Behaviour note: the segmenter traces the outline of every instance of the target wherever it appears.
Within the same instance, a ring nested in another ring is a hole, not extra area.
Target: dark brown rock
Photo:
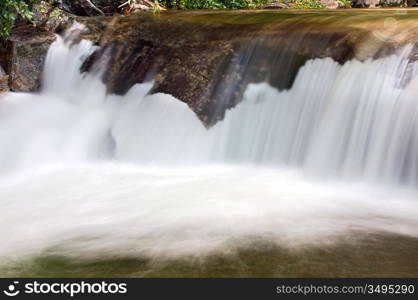
[[[42,71],[47,52],[51,43],[56,39],[55,34],[32,26],[24,26],[16,29],[10,38],[8,44],[8,55],[10,59],[8,63],[8,69],[10,84],[11,91],[19,91],[28,92],[38,90],[40,86]]]
[[[9,39],[7,44],[7,48],[0,46],[0,65],[6,70],[9,75],[8,80],[11,91],[21,91],[26,92],[38,90],[41,84],[41,78],[45,57],[50,45],[56,39],[55,32],[68,28],[76,19],[77,17],[52,6],[47,1],[43,1],[31,7],[34,14],[33,24],[25,24],[23,23],[15,28],[12,35]]]
[[[0,67],[0,93],[9,91],[8,80],[9,76],[7,75],[1,66]]]
[[[188,22],[179,18],[162,18],[147,14],[134,17],[116,19],[110,30],[100,39],[101,48],[83,65],[83,71],[88,71],[95,64],[106,63],[107,69],[103,80],[107,85],[109,93],[124,94],[135,84],[150,80],[155,82],[152,93],[162,92],[170,94],[187,103],[208,127],[223,118],[226,109],[233,107],[242,99],[242,95],[249,83],[266,81],[279,89],[290,88],[299,69],[309,58],[328,56],[342,62],[352,57],[353,48],[345,34],[337,30],[325,34],[320,31],[307,32],[294,27],[289,33],[289,25],[285,28],[273,24],[267,28],[261,24],[226,24],[203,22]],[[90,27],[88,19],[86,25]]]
[[[7,54],[7,50],[4,44],[5,43],[0,42],[0,67],[2,67],[5,71],[7,67],[7,60],[8,62]]]
[[[109,93],[124,94],[135,84],[153,80],[155,84],[150,93],[161,92],[171,94],[187,104],[208,127],[224,117],[225,110],[234,106],[242,99],[242,95],[249,83],[266,82],[280,90],[290,88],[300,68],[308,59],[329,57],[342,64],[355,57],[361,60],[389,55],[399,47],[418,40],[418,27],[414,10],[406,16],[394,14],[399,20],[397,28],[392,34],[402,33],[401,38],[384,40],[370,32],[384,29],[384,21],[388,13],[383,14],[381,18],[374,18],[367,21],[361,18],[337,13],[326,15],[304,12],[265,10],[257,13],[225,12],[188,12],[152,14],[144,13],[129,17],[87,17],[77,18],[78,22],[85,24],[87,28],[79,38],[85,38],[100,46],[85,62],[81,71],[88,72],[98,67],[105,68],[103,79]],[[10,47],[10,80],[12,89],[29,91],[38,89],[43,60],[49,45],[55,38],[45,30],[26,27],[14,33]],[[64,22],[65,27],[72,22]]]
[[[326,23],[315,14],[295,13],[284,14],[266,10],[265,13],[255,13],[247,18],[245,13],[171,13],[158,15],[150,14],[119,18],[90,18],[81,20],[90,30],[83,37],[97,42],[101,47],[84,64],[81,71],[88,71],[99,64],[106,68],[103,80],[107,86],[109,93],[124,94],[135,84],[151,80],[155,81],[152,93],[168,93],[187,103],[207,126],[211,126],[224,116],[225,110],[234,106],[242,99],[242,95],[249,83],[266,82],[279,89],[287,89],[291,87],[299,69],[310,58],[330,57],[341,63],[353,58],[364,59],[389,55],[398,47],[418,38],[410,27],[407,33],[402,26],[397,29],[403,33],[404,39],[396,43],[379,40],[368,30],[369,26],[376,28],[385,24],[378,19],[372,20],[372,24],[346,22],[346,27],[338,14],[326,16]]]

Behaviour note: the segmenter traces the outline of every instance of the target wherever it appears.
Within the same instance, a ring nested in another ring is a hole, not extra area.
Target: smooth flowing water
[[[407,60],[411,47],[402,48],[392,56],[362,62],[354,60],[341,65],[328,58],[310,60],[300,69],[291,89],[279,91],[265,83],[249,85],[242,102],[226,113],[225,119],[207,130],[187,105],[166,94],[147,95],[153,82],[136,85],[124,96],[107,95],[98,70],[95,74],[80,74],[79,69],[83,61],[95,48],[88,40],[72,46],[59,36],[48,52],[42,90],[35,94],[10,93],[0,96],[0,209],[1,260],[12,264],[45,254],[81,259],[140,257],[179,259],[186,257],[202,257],[237,248],[254,239],[261,239],[283,249],[298,251],[307,247],[327,247],[340,242],[370,235],[404,236],[407,240],[418,238],[418,107],[418,63]]]

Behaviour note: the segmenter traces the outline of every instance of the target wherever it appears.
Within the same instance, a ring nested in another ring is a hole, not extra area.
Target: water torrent
[[[265,83],[249,84],[241,103],[226,112],[224,120],[207,129],[186,104],[167,94],[148,94],[153,82],[135,85],[125,96],[108,95],[100,77],[102,70],[81,75],[79,69],[85,59],[96,47],[84,40],[72,46],[59,36],[47,55],[42,89],[38,94],[11,93],[0,96],[0,233],[2,237],[0,257],[18,259],[34,256],[47,251],[59,255],[80,257],[113,256],[165,256],[204,255],[223,248],[232,240],[236,243],[248,237],[263,237],[285,247],[328,244],[338,240],[341,235],[354,232],[398,234],[418,238],[418,107],[418,62],[408,61],[409,45],[391,56],[363,61],[353,60],[342,65],[329,58],[309,60],[299,71],[291,89],[279,91]]]

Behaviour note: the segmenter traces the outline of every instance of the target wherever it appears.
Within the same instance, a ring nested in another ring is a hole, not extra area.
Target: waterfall
[[[410,63],[408,58],[411,47],[406,47],[396,55],[376,60],[371,59],[364,62],[353,60],[341,66],[330,59],[316,59],[308,62],[299,72],[291,90],[279,92],[265,84],[252,85],[248,88],[243,103],[226,113],[225,120],[214,129],[222,138],[222,148],[216,153],[217,159],[241,162],[294,165],[324,175],[340,176],[355,179],[370,179],[377,181],[401,183],[418,186],[418,107],[416,103],[418,77],[410,76],[418,70],[418,63]]]
[[[226,112],[224,119],[207,130],[186,104],[167,94],[149,94],[153,82],[134,85],[125,96],[109,95],[100,78],[103,70],[80,75],[80,66],[95,48],[88,40],[73,45],[67,38],[58,37],[47,55],[42,89],[38,94],[11,93],[0,95],[0,205],[3,215],[0,221],[0,231],[4,244],[0,249],[0,256],[21,253],[36,253],[53,248],[69,255],[84,253],[128,254],[139,253],[191,254],[210,252],[232,237],[238,238],[250,235],[269,236],[283,244],[319,243],[353,229],[369,232],[390,232],[418,237],[417,213],[418,161],[418,63],[408,59],[412,47],[406,46],[391,56],[363,61],[353,60],[342,65],[329,58],[309,60],[299,71],[291,87],[280,91],[265,83],[249,84],[241,103]]]

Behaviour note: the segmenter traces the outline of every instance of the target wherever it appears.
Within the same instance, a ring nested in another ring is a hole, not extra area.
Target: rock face
[[[65,29],[77,19],[77,17],[52,6],[47,1],[43,1],[33,5],[32,10],[34,16],[32,25],[24,24],[16,27],[8,41],[7,46],[7,50],[0,49],[0,64],[7,70],[8,74],[9,87],[12,91],[23,92],[35,91],[39,89],[41,82],[42,71],[46,54],[50,45],[56,38],[55,32]]]
[[[329,56],[338,61],[343,61],[352,56],[352,47],[343,34],[337,30],[324,35],[320,32],[308,32],[295,28],[291,35],[287,27],[277,23],[267,27],[262,24],[227,24],[208,22],[191,22],[175,17],[161,17],[146,14],[138,16],[118,19],[112,26],[112,31],[102,38],[100,43],[102,47],[84,64],[83,71],[88,71],[94,64],[107,63],[107,69],[103,80],[107,85],[109,93],[124,94],[135,84],[148,80],[154,80],[153,93],[163,92],[170,94],[187,103],[208,127],[223,118],[225,110],[236,105],[242,99],[242,95],[249,83],[266,81],[279,89],[290,88],[299,68],[311,57]],[[300,47],[302,37],[304,45]]]
[[[161,92],[170,94],[187,103],[208,127],[223,118],[226,109],[233,107],[242,99],[242,95],[249,83],[266,82],[279,89],[287,89],[291,87],[299,69],[309,59],[319,57],[331,57],[336,61],[342,63],[354,57],[361,59],[390,54],[399,45],[379,40],[368,30],[369,26],[383,26],[384,22],[377,20],[372,24],[365,23],[342,25],[341,16],[336,13],[334,21],[326,16],[327,21],[336,23],[323,25],[322,20],[313,14],[286,14],[286,22],[281,22],[282,15],[272,11],[266,11],[247,18],[245,14],[227,13],[171,13],[164,15],[143,14],[138,16],[112,19],[112,25],[103,27],[112,29],[99,38],[101,47],[83,66],[83,71],[89,71],[93,66],[105,62],[107,70],[103,78],[109,93],[124,94],[135,84],[154,79],[153,93]],[[85,37],[90,39],[95,35],[90,33]],[[404,37],[406,32],[399,27]],[[90,27],[89,19],[85,25]],[[411,30],[411,35],[418,37]]]
[[[40,86],[42,71],[44,62],[49,46],[56,38],[54,34],[50,32],[30,26],[23,26],[25,27],[18,28],[10,38],[8,44],[8,55],[10,59],[8,63],[8,67],[10,84],[10,89],[13,91],[18,91],[29,92],[38,90]]]
[[[233,107],[240,101],[249,83],[266,82],[280,90],[290,88],[299,70],[309,59],[329,57],[342,64],[353,58],[364,59],[388,55],[402,45],[418,42],[417,12],[412,11],[405,16],[394,13],[393,16],[399,18],[398,26],[389,32],[391,38],[386,40],[385,35],[372,33],[370,27],[382,33],[386,30],[384,21],[391,12],[383,12],[381,19],[374,18],[367,22],[357,16],[352,17],[332,11],[327,15],[305,12],[273,11],[266,10],[257,13],[225,12],[173,12],[157,14],[145,13],[129,17],[81,17],[76,20],[86,26],[80,37],[92,41],[100,47],[85,62],[80,71],[87,72],[101,66],[105,69],[103,79],[109,93],[124,94],[135,84],[153,80],[154,84],[151,93],[168,93],[187,103],[205,125],[210,126],[223,118],[226,109]],[[33,91],[39,89],[42,68],[46,53],[55,36],[51,31],[31,26],[19,28],[11,38],[8,49],[10,59],[7,69],[11,89],[15,91]]]
[[[0,93],[4,92],[9,91],[9,76],[6,74],[5,69],[7,65],[7,52],[2,43],[0,43]]]
[[[5,72],[1,66],[0,67],[0,93],[9,91],[8,81],[9,77]]]
[[[8,62],[7,55],[7,50],[3,43],[0,42],[0,67],[3,67],[1,68],[6,69],[7,67],[7,60]]]

